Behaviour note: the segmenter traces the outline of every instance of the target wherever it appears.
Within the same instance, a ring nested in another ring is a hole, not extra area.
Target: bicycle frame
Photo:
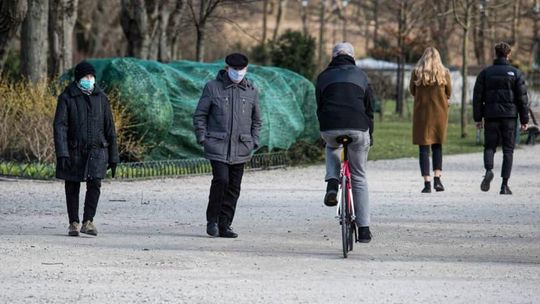
[[[345,158],[342,165],[340,173],[340,177],[341,181],[345,180],[346,190],[342,189],[342,182],[340,184],[340,189],[337,197],[340,198],[341,196],[341,191],[348,191],[348,196],[347,194],[348,200],[346,207],[350,209],[352,214],[351,218],[351,222],[355,220],[355,211],[353,198],[352,193],[351,177],[349,163],[348,159]],[[336,218],[340,219],[341,209],[341,204],[338,202],[336,210]]]

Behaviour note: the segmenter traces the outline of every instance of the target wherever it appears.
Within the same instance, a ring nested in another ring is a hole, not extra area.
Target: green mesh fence
[[[165,63],[128,58],[88,60],[96,67],[98,83],[108,91],[114,88],[119,92],[121,101],[131,113],[137,126],[137,133],[143,137],[145,143],[152,147],[144,160],[183,159],[203,156],[202,148],[196,143],[192,125],[192,116],[206,82],[215,78],[219,70],[224,68],[223,62],[211,63],[204,63],[185,61]],[[271,151],[275,149],[287,149],[297,141],[314,142],[318,137],[318,125],[316,117],[316,105],[313,84],[299,74],[280,68],[249,65],[248,77],[259,90],[260,103],[263,121],[263,128],[261,132],[261,147],[266,147]]]

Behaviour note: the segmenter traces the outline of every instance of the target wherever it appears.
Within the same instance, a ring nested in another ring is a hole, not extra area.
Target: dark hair
[[[509,44],[505,42],[500,42],[496,44],[494,48],[495,49],[495,53],[497,58],[507,58],[511,51],[511,48]]]

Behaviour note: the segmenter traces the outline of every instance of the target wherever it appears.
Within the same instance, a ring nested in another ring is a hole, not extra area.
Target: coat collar
[[[236,86],[244,90],[246,90],[248,86],[248,82],[245,78],[239,83],[235,83],[230,79],[226,70],[220,70],[217,75],[216,80],[220,81],[222,82],[225,89],[229,88],[233,86]]]
[[[356,63],[353,57],[346,55],[339,55],[335,57],[334,57],[331,62],[330,61],[329,67],[341,66],[348,65],[356,65]]]
[[[81,90],[77,85],[75,81],[74,81],[69,84],[68,89],[67,89],[71,97],[76,97],[84,94]],[[100,94],[102,91],[97,84],[96,84],[92,93],[91,96]]]
[[[510,64],[507,58],[496,58],[493,63],[495,65],[510,65]]]

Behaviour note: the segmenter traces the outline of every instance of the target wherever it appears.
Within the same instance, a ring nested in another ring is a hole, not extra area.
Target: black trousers
[[[430,145],[419,145],[419,162],[422,176],[429,176],[430,174],[429,154],[430,150]],[[432,144],[431,147],[433,167],[433,170],[442,170],[442,144]]]
[[[95,216],[99,198],[100,197],[101,179],[95,179],[93,180],[88,180],[86,183],[87,188],[86,191],[84,207],[83,222],[88,220],[93,221],[94,216]],[[80,182],[65,181],[65,188],[67,207],[68,215],[70,223],[75,222],[80,223],[79,218],[79,204]]]
[[[503,161],[501,175],[502,178],[509,178],[511,174],[513,159],[513,152],[515,145],[516,128],[517,123],[515,118],[500,118],[496,119],[485,119],[485,130],[484,159],[484,165],[486,170],[493,170],[494,156],[497,146],[501,143],[503,154]]]
[[[240,193],[241,183],[244,171],[244,163],[232,165],[217,161],[211,161],[213,177],[210,189],[209,201],[206,213],[207,221],[212,222],[218,222],[220,226],[225,227],[230,226],[233,220],[237,203]]]

